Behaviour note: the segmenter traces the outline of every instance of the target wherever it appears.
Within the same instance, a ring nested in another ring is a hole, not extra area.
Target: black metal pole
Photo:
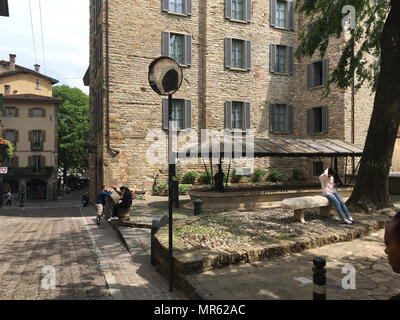
[[[325,259],[320,257],[316,257],[313,261],[313,281],[314,285],[313,294],[313,300],[326,300],[326,271],[325,267],[326,265],[326,261]]]
[[[173,291],[173,234],[173,230],[172,226],[173,222],[173,200],[172,195],[173,189],[172,191],[173,186],[172,179],[174,172],[174,159],[172,149],[172,93],[168,97],[168,117],[169,121],[168,140],[168,152],[169,174],[169,291]]]

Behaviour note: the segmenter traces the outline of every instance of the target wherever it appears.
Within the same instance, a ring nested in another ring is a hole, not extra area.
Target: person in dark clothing
[[[106,196],[112,194],[112,191],[108,191],[106,186],[104,185],[103,185],[97,197],[96,203],[97,213],[97,224],[100,224],[101,217],[103,213],[103,208],[105,204],[106,200]]]
[[[24,193],[21,192],[19,195],[20,207],[24,207]]]
[[[395,216],[391,222],[387,226],[385,230],[385,234],[384,238],[386,247],[385,252],[388,256],[388,261],[392,268],[393,272],[400,273],[400,210],[398,210]],[[400,300],[400,294],[390,298],[390,300]]]
[[[118,213],[119,209],[125,209],[129,208],[132,204],[132,192],[127,187],[123,186],[122,185],[118,191],[115,185],[114,190],[121,196],[120,201],[117,205],[114,206],[113,215],[113,217],[109,219],[109,221],[114,220],[118,220]]]

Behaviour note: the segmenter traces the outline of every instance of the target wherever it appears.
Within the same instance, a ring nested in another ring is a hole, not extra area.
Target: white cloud
[[[37,63],[41,65],[41,72],[60,81],[60,84],[65,84],[79,88],[87,94],[89,89],[83,85],[83,77],[89,64],[89,0],[41,0],[43,29],[45,65],[43,57],[40,21],[39,0],[30,0],[32,11],[33,26]],[[0,17],[0,60],[8,60],[9,54],[14,52],[17,56],[17,64],[30,68],[36,63],[32,35],[29,5],[29,0],[9,0],[10,17]]]

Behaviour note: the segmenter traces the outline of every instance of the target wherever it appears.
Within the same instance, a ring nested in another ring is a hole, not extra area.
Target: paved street
[[[132,255],[125,249],[120,240],[108,223],[103,220],[99,228],[95,223],[94,218],[95,212],[93,208],[81,208],[79,200],[81,192],[77,192],[57,202],[28,202],[25,208],[14,207],[0,209],[0,299],[155,299],[160,300],[185,298],[177,292],[172,293],[168,291],[168,283],[150,264],[148,255]],[[50,275],[44,266],[52,266],[55,270],[55,289],[43,289],[52,283]]]

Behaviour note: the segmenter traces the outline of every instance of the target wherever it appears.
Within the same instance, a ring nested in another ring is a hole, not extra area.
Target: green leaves
[[[69,87],[65,85],[53,87],[53,96],[64,99],[65,102],[58,108],[58,119],[59,167],[66,170],[71,169],[82,172],[88,170],[88,150],[83,146],[89,142],[89,97],[79,89]]]

